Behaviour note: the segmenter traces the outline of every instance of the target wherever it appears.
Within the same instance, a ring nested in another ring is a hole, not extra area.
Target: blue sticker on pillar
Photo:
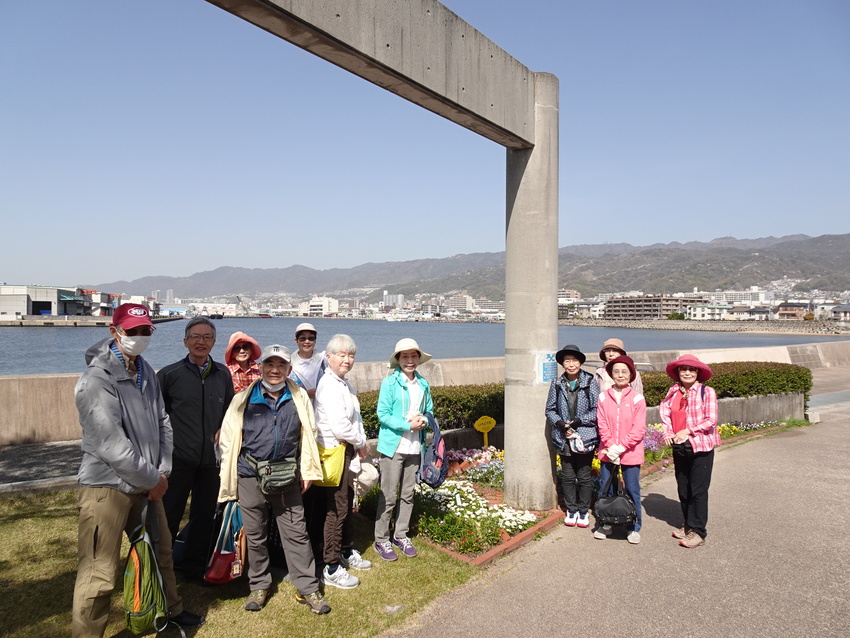
[[[544,355],[541,364],[540,376],[543,383],[550,383],[557,378],[557,362],[554,353]]]

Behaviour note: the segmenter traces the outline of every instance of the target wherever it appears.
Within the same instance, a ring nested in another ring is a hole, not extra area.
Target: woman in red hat
[[[708,513],[708,491],[711,479],[715,447],[721,443],[717,425],[717,399],[714,389],[704,384],[713,375],[710,367],[692,355],[686,354],[667,364],[666,371],[674,383],[659,407],[666,444],[672,446],[674,463],[680,501],[684,520],[682,526],[673,532],[673,537],[679,539],[679,544],[688,548],[700,546],[705,542]]]

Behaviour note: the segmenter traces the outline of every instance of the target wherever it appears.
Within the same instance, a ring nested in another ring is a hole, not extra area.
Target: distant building
[[[383,290],[382,306],[385,310],[388,309],[396,308],[400,309],[404,307],[405,301],[405,296],[402,294],[389,294],[387,290]]]
[[[92,306],[91,299],[83,295],[80,289],[73,287],[61,287],[18,285],[1,285],[0,290],[0,315],[20,316],[33,315],[90,315]]]
[[[492,301],[484,297],[475,300],[475,309],[482,311],[497,311],[504,312],[505,308],[505,301]]]
[[[763,306],[751,306],[737,305],[732,307],[726,312],[725,320],[751,321],[766,321],[771,319],[771,308]]]
[[[838,321],[846,322],[850,321],[850,304],[840,304],[832,308],[830,312],[830,319]]]
[[[310,301],[299,304],[299,312],[302,316],[317,317],[322,317],[328,315],[339,313],[339,300],[328,297],[313,297]]]
[[[719,320],[725,319],[728,313],[734,307],[730,305],[707,304],[695,304],[687,307],[685,314],[687,319],[698,321]]]
[[[675,295],[657,294],[659,295],[647,295],[623,297],[611,297],[605,304],[604,318],[622,320],[657,319],[662,319],[674,313],[686,313],[689,306],[699,304],[706,305],[710,302],[704,295]]]
[[[805,315],[809,312],[811,308],[809,303],[803,302],[783,302],[778,305],[776,313],[776,318],[779,320],[799,320],[804,319]]]
[[[466,311],[473,311],[475,306],[475,300],[470,296],[466,294],[448,297],[444,300],[443,307],[448,311],[454,310],[459,311],[465,310]]]
[[[749,290],[741,291],[723,291],[719,290],[710,294],[712,302],[716,304],[747,305],[768,305],[773,303],[775,299],[774,292],[760,289],[758,286],[752,286]]]
[[[569,289],[559,289],[558,292],[558,299],[557,301],[558,305],[565,306],[578,301],[581,297],[578,291]]]

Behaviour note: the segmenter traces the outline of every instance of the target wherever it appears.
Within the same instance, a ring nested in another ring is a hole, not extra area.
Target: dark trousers
[[[679,497],[685,525],[703,538],[707,535],[706,528],[708,517],[708,492],[711,480],[714,456],[714,450],[706,452],[694,452],[689,442],[673,446],[673,457]]]
[[[219,471],[217,467],[199,467],[185,464],[175,457],[167,491],[162,500],[172,538],[176,539],[190,493],[192,496],[182,564],[174,566],[192,577],[202,576],[206,569],[214,532],[214,521],[219,485]]]
[[[590,508],[592,489],[591,465],[594,457],[594,453],[579,454],[573,453],[569,455],[560,454],[561,466],[562,492],[568,513],[581,512],[586,513]]]
[[[353,520],[350,514],[353,506],[353,490],[350,485],[350,473],[349,464],[355,453],[353,446],[348,445],[346,451],[343,471],[340,483],[337,487],[330,487],[316,488],[324,491],[327,511],[324,527],[324,543],[323,556],[325,564],[332,565],[339,562],[341,550],[352,547],[354,539]]]
[[[315,564],[307,534],[299,482],[281,494],[267,496],[262,494],[255,477],[239,477],[238,482],[239,499],[247,541],[248,559],[248,577],[250,590],[268,590],[274,582],[271,575],[268,542],[268,527],[269,507],[276,522],[285,555],[291,582],[300,593],[305,595],[318,591],[319,587],[315,571]]]
[[[302,496],[306,525],[313,553],[316,560],[318,562],[323,560],[323,544],[324,526],[327,508],[326,499],[324,488],[317,486],[311,486]]]

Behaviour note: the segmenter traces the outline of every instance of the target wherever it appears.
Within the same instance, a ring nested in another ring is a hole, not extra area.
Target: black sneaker
[[[194,628],[199,627],[205,623],[205,617],[200,615],[195,614],[185,610],[181,612],[181,613],[169,618],[169,622],[173,623],[184,628]]]

